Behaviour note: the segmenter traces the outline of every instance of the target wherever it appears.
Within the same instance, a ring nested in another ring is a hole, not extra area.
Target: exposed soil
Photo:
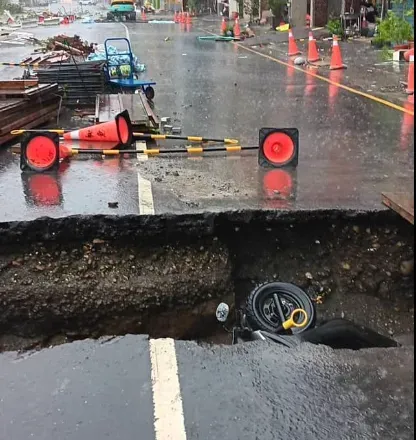
[[[215,340],[220,326],[215,322],[214,310],[219,300],[233,303],[234,293],[238,304],[243,303],[250,290],[260,283],[275,280],[291,282],[305,289],[317,304],[319,317],[343,316],[369,326],[385,334],[394,335],[413,332],[414,307],[413,227],[389,212],[363,214],[344,212],[320,213],[279,213],[263,211],[191,216],[184,218],[154,219],[152,229],[148,220],[142,217],[118,218],[90,218],[44,219],[31,223],[1,224],[0,267],[0,349],[28,348],[80,338],[131,333],[147,333],[153,336],[171,336],[177,338]]]

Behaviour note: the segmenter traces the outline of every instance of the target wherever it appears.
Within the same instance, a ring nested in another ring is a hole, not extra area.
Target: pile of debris
[[[27,129],[37,127],[57,118],[60,105],[61,98],[58,94],[58,84],[39,84],[37,80],[15,80],[13,81],[0,81],[0,146],[14,138],[10,133],[12,130],[19,129],[23,127]]]
[[[58,35],[49,39],[45,43],[45,49],[49,51],[61,50],[65,50],[72,55],[79,56],[87,56],[94,51],[94,45],[82,40],[77,34],[71,37],[64,35]]]

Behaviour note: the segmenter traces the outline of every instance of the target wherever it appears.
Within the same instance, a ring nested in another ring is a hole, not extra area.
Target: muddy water
[[[389,213],[360,214],[342,213],[320,215],[303,213],[278,217],[268,214],[233,213],[229,215],[175,221],[175,227],[165,222],[163,228],[141,228],[137,218],[132,218],[130,228],[124,218],[123,228],[118,228],[118,219],[112,219],[110,227],[104,218],[89,220],[87,229],[82,219],[40,221],[33,224],[3,224],[0,252],[0,343],[2,349],[26,348],[81,338],[130,333],[146,333],[156,337],[167,336],[183,339],[217,340],[218,328],[214,312],[218,301],[243,303],[250,291],[259,283],[276,280],[294,283],[305,289],[317,304],[318,316],[324,318],[342,316],[364,324],[387,335],[394,336],[413,332],[413,295],[414,287],[413,264],[413,227]],[[66,221],[65,228],[56,222]]]

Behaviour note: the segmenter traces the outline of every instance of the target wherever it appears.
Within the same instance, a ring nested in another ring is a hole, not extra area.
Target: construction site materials
[[[65,49],[70,52],[74,55],[82,56],[83,55],[88,55],[94,51],[93,47],[89,44],[80,38],[77,34],[72,37],[64,34],[60,34],[46,40],[46,49],[53,52],[57,48],[61,49]]]
[[[56,65],[45,66],[36,71],[38,80],[40,84],[49,83],[57,83],[63,91],[63,103],[69,107],[94,106],[97,94],[105,92],[109,87],[106,80],[106,76],[104,71],[105,63],[100,61],[86,61],[84,62],[68,63]]]
[[[56,118],[58,114],[61,98],[58,94],[58,84],[38,84],[37,81],[29,80],[31,81],[0,81],[0,146],[11,140],[13,136],[10,132],[17,128],[23,127],[28,128],[37,127]]]
[[[148,132],[159,128],[160,123],[159,119],[155,114],[149,104],[146,97],[142,91],[137,92],[139,93],[131,94],[101,94],[97,95],[95,105],[95,122],[98,123],[108,122],[114,119],[115,115],[120,113],[124,110],[128,111],[130,116],[131,122],[134,130],[142,132]]]

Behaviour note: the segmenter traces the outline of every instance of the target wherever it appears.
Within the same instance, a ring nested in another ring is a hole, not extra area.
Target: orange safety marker
[[[307,61],[310,62],[315,62],[319,60],[320,58],[317,47],[317,43],[314,37],[312,32],[309,32],[308,52],[308,56]]]
[[[341,52],[339,45],[338,39],[336,35],[334,35],[333,37],[332,56],[331,54],[330,70],[335,70],[344,69],[347,67],[343,64]]]
[[[288,56],[293,56],[298,55],[301,53],[298,48],[294,37],[291,29],[289,29],[289,35],[288,33],[289,43],[288,52]]]
[[[225,16],[224,18],[223,16],[221,24],[221,30],[220,28],[221,34],[221,35],[225,35],[227,30],[227,25],[225,20]]]
[[[410,55],[409,60],[408,76],[408,80],[406,92],[408,95],[414,94],[414,55]]]
[[[240,38],[241,36],[241,32],[239,23],[239,19],[240,18],[236,17],[233,29],[233,33],[235,38]]]
[[[119,142],[119,144],[126,146],[132,144],[132,128],[128,112],[124,111],[116,116],[115,120],[69,132],[63,134],[64,139],[68,140],[72,140],[110,142]]]

